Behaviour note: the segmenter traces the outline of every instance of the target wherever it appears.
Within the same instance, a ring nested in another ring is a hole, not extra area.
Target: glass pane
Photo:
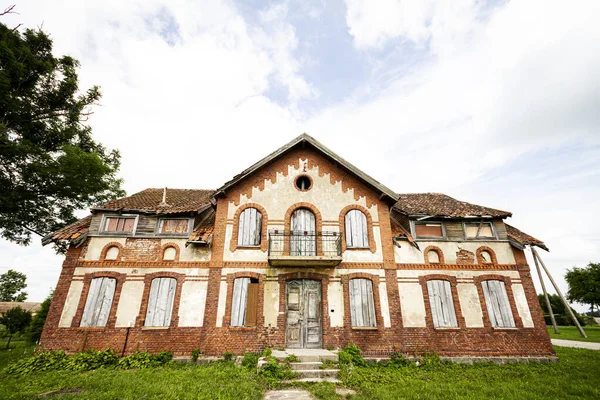
[[[108,231],[115,231],[117,226],[118,218],[107,218],[106,221],[106,226],[105,230]]]
[[[441,224],[418,224],[415,226],[416,236],[419,237],[443,237],[443,232]]]

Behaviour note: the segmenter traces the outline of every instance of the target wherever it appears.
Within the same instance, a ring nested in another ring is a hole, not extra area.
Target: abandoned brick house
[[[445,356],[554,356],[524,252],[525,245],[545,247],[542,242],[504,223],[512,213],[463,202],[439,193],[397,194],[335,154],[310,136],[303,134],[214,190],[150,189],[92,208],[91,215],[44,238],[43,243],[68,240],[69,246],[41,340],[42,348],[72,350],[113,348],[120,353],[169,350],[187,356],[197,347],[204,354],[238,353],[269,348],[338,348],[354,342],[368,355],[385,355],[394,352],[413,354],[434,351]]]

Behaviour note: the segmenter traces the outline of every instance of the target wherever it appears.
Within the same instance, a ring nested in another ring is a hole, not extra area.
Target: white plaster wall
[[[379,288],[380,304],[381,312],[384,322],[384,327],[391,327],[391,321],[390,316],[388,299],[387,292],[386,282],[379,282]]]
[[[180,256],[179,261],[192,261],[197,262],[206,261],[210,261],[210,253],[207,246],[202,246],[190,244],[187,248],[185,245],[188,239],[186,238],[181,239],[165,238],[161,238],[161,247],[168,243],[174,243],[178,245],[180,250]]]
[[[129,276],[143,276],[147,274],[158,272],[173,272],[183,274],[187,276],[198,276],[207,277],[209,272],[209,268],[135,268],[106,267],[79,267],[75,269],[74,275],[83,275],[87,273],[100,272],[107,272],[111,271],[126,274]]]
[[[72,322],[73,317],[75,316],[82,292],[83,286],[83,281],[72,281],[68,292],[59,323],[58,327],[70,327]]]
[[[227,282],[221,280],[220,285],[217,313],[216,324],[217,327],[223,327],[223,320],[225,313],[226,304],[227,290]]]
[[[495,253],[499,264],[516,264],[510,244],[508,242],[488,241],[466,242],[451,242],[437,241],[431,242],[419,241],[418,244],[421,250],[417,249],[405,241],[400,241],[400,248],[394,245],[395,263],[424,263],[424,256],[422,252],[427,246],[437,246],[442,250],[446,264],[456,264],[456,253],[463,249],[467,250],[476,254],[477,249],[482,246],[486,246],[492,249]]]
[[[271,326],[272,327],[277,327],[277,320],[279,313],[279,296],[280,298],[279,281],[266,281],[264,284],[264,302],[263,306],[264,322],[265,327]]]
[[[478,293],[476,286],[473,284],[465,284],[457,283],[457,289],[461,311],[465,320],[466,328],[479,328],[484,326],[482,310]]]
[[[511,278],[520,280],[520,276],[518,271],[489,270],[480,270],[476,271],[462,270],[443,270],[397,270],[397,278],[415,278],[432,274],[439,274],[453,276],[459,278],[471,279],[476,276],[493,274],[498,275],[506,276]]]
[[[208,281],[188,281],[183,283],[181,297],[179,312],[179,327],[196,327],[203,326],[203,322],[205,309]]]
[[[513,284],[512,289],[515,301],[519,315],[522,320],[524,328],[533,328],[534,324],[527,301],[523,286],[520,284]]]
[[[117,307],[116,322],[115,327],[131,327],[135,325],[135,321],[139,313],[143,295],[144,285],[144,281],[124,281],[119,303]]]
[[[89,241],[87,249],[85,254],[84,259],[89,260],[99,260],[102,249],[110,242],[117,242],[124,246],[126,242],[126,237],[92,237]]]
[[[378,276],[381,277],[385,277],[385,270],[381,269],[351,269],[337,268],[334,270],[334,274],[337,278],[338,277],[352,273],[365,273]]]
[[[398,287],[399,291],[402,314],[402,318],[404,327],[426,327],[425,310],[422,287],[419,283],[398,283]]]
[[[233,202],[229,202],[228,213],[228,224],[226,230],[225,249],[224,260],[252,260],[259,261],[266,260],[266,253],[254,250],[238,250],[234,253],[229,251],[233,227],[233,218],[238,208],[247,203],[258,203],[267,211],[269,221],[276,222],[268,224],[268,229],[284,229],[281,223],[285,218],[286,211],[293,205],[300,202],[306,202],[314,205],[320,211],[324,225],[324,229],[331,229],[326,223],[338,221],[341,210],[348,205],[357,204],[362,206],[368,210],[374,223],[378,223],[378,207],[374,205],[368,209],[364,196],[355,201],[353,188],[343,192],[341,180],[332,185],[329,172],[319,177],[319,167],[315,165],[312,169],[304,168],[306,160],[300,159],[300,169],[296,169],[292,166],[288,166],[288,174],[277,173],[276,181],[266,180],[262,191],[257,187],[253,188],[251,196],[241,195],[238,207]],[[382,259],[379,229],[374,232],[374,238],[378,244],[378,252],[374,254],[367,252],[353,252],[345,257],[349,260],[357,261],[362,260],[374,261],[378,259]],[[313,187],[304,193],[295,188],[294,181],[300,175],[309,175],[313,181]]]
[[[344,319],[344,305],[343,288],[341,282],[329,282],[327,294],[328,298],[329,314],[331,327],[343,327]]]

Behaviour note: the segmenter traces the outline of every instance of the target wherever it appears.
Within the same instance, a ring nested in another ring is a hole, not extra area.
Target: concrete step
[[[335,378],[299,378],[292,382],[328,382],[332,383],[337,384],[341,383],[341,381]],[[289,382],[287,383],[291,382],[293,381],[287,381]]]
[[[336,378],[339,370],[335,369],[316,369],[312,370],[297,370],[295,371],[297,379],[314,378]]]
[[[285,351],[273,350],[271,355],[279,361],[284,361],[288,356],[293,354],[297,358],[299,362],[318,362],[329,361],[338,362],[338,356],[337,352],[320,349],[285,349]]]
[[[323,364],[322,362],[295,362],[289,364],[292,370],[296,371],[301,370],[313,370],[320,369]]]

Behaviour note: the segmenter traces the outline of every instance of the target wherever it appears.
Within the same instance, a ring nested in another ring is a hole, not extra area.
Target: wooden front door
[[[286,347],[291,348],[322,348],[321,307],[321,282],[316,280],[302,279],[300,280],[289,280],[286,285]]]

